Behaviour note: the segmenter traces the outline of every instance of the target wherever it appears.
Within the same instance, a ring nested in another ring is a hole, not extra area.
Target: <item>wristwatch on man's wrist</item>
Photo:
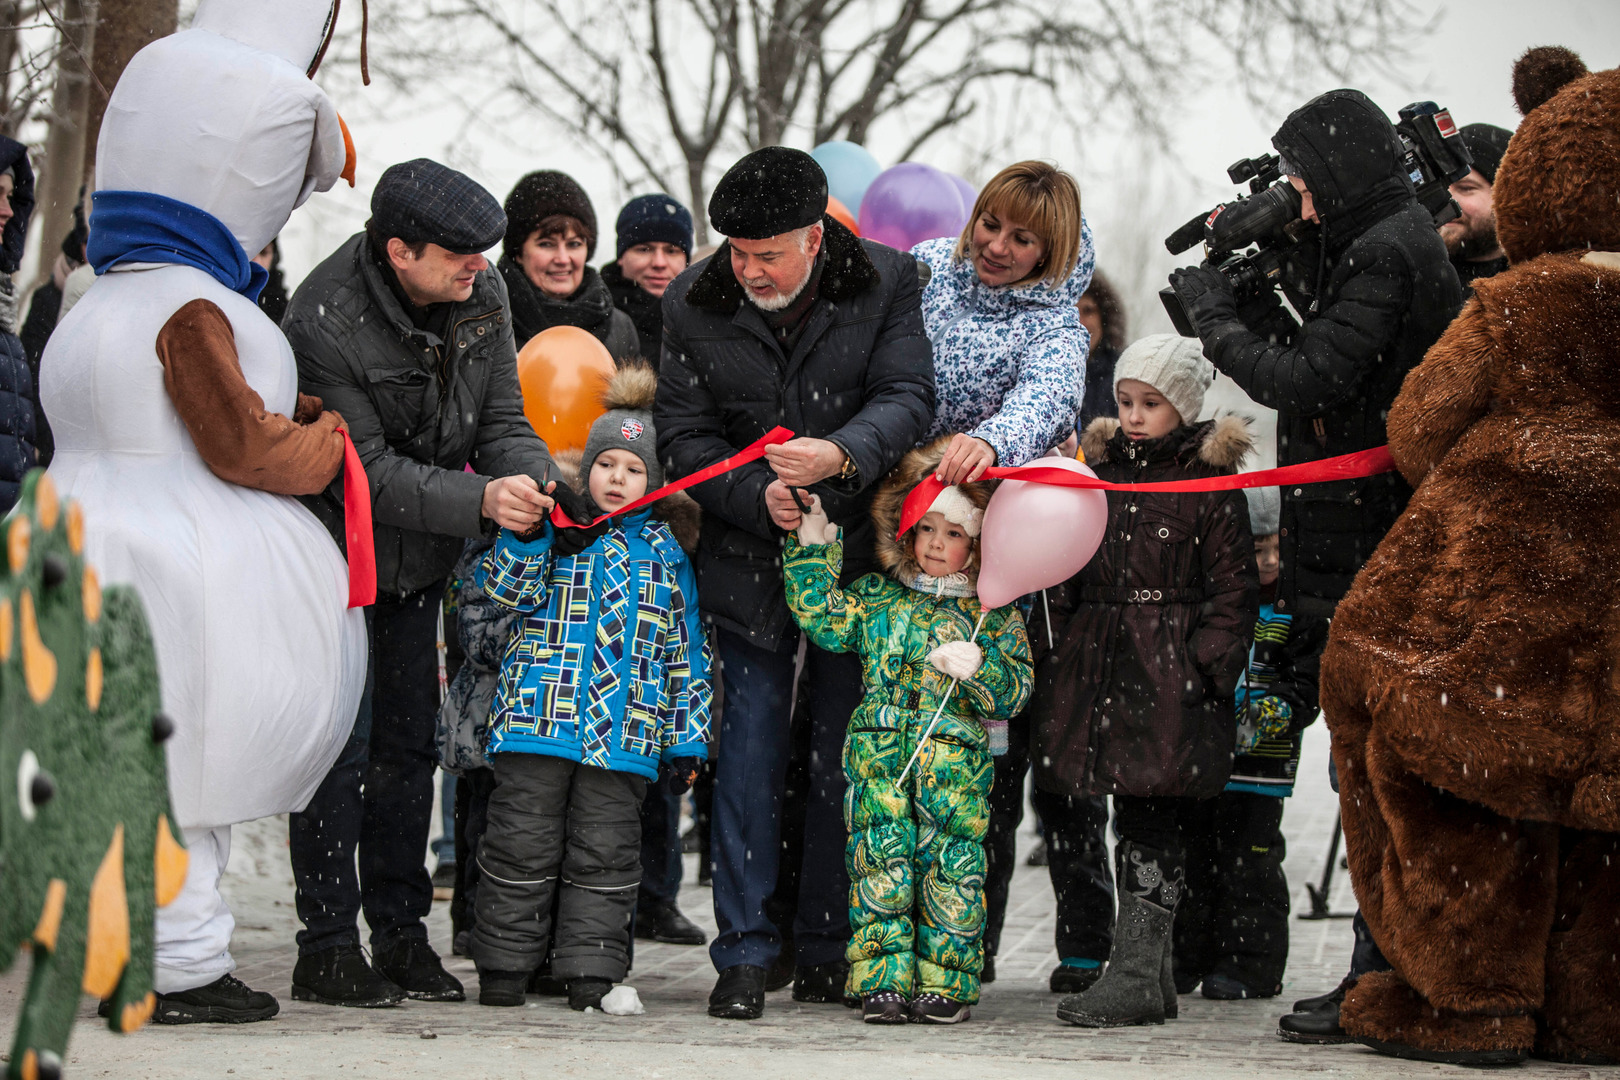
[[[839,479],[845,481],[852,481],[858,478],[858,468],[852,457],[845,450],[843,463],[838,474]]]

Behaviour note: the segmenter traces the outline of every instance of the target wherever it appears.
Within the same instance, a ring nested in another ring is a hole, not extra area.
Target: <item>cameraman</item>
[[[1303,219],[1319,225],[1321,247],[1312,301],[1291,297],[1306,317],[1302,326],[1286,312],[1274,290],[1239,307],[1227,278],[1208,266],[1175,271],[1170,282],[1202,341],[1206,357],[1259,404],[1278,410],[1278,465],[1292,465],[1377,447],[1386,443],[1385,417],[1406,376],[1461,308],[1462,289],[1430,213],[1419,204],[1401,162],[1399,138],[1383,112],[1359,91],[1340,89],[1317,97],[1289,116],[1272,140],[1288,179],[1301,194]],[[1283,488],[1277,612],[1331,617],[1337,602],[1412,494],[1398,472],[1386,475]]]
[[[1506,129],[1483,123],[1475,123],[1460,128],[1459,133],[1472,158],[1472,168],[1468,175],[1451,185],[1450,192],[1460,211],[1459,217],[1441,226],[1440,233],[1466,294],[1471,295],[1474,281],[1492,276],[1508,268],[1508,260],[1498,239],[1492,197],[1496,172],[1512,133]]]

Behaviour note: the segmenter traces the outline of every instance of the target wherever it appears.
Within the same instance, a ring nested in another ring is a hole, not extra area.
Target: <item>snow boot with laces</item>
[[[1059,1018],[1077,1026],[1098,1028],[1161,1023],[1178,1012],[1171,965],[1170,942],[1175,909],[1183,885],[1182,856],[1127,841],[1118,846],[1119,903],[1110,958],[1104,974],[1088,991],[1062,999],[1056,1012]]]

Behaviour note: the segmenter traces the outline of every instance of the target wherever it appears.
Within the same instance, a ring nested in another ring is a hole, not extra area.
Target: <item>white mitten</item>
[[[937,670],[951,678],[959,680],[970,680],[983,664],[983,654],[980,647],[970,641],[954,641],[940,645],[929,654],[929,661]]]
[[[805,546],[814,546],[827,544],[837,541],[840,532],[839,527],[833,524],[824,510],[819,495],[810,495],[810,512],[802,515],[802,520],[797,532],[798,543]]]

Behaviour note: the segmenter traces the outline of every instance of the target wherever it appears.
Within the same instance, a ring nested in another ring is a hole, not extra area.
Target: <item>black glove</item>
[[[1169,281],[1190,321],[1201,336],[1208,330],[1223,322],[1234,321],[1238,318],[1236,300],[1229,282],[1221,273],[1206,265],[1179,269],[1171,273]]]
[[[593,544],[613,526],[614,519],[608,518],[594,525],[577,527],[554,528],[553,549],[557,557],[573,556],[578,554]]]
[[[566,484],[561,482],[555,482],[546,494],[555,501],[569,520],[581,525],[590,525],[600,512],[588,495],[577,492]]]
[[[662,763],[667,776],[667,783],[670,791],[677,795],[684,793],[692,786],[703,765],[702,759],[685,755]]]

